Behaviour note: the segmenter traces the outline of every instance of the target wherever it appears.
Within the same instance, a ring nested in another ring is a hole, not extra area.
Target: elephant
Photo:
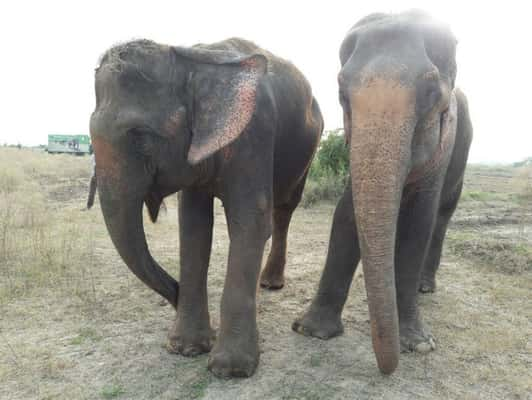
[[[188,356],[209,352],[208,369],[218,377],[247,377],[253,374],[259,362],[258,332],[256,318],[256,295],[265,242],[272,236],[272,248],[259,280],[262,286],[269,288],[283,287],[288,229],[292,214],[300,200],[311,161],[316,151],[323,129],[321,112],[307,80],[294,65],[243,39],[233,38],[216,43],[184,47],[164,45],[147,40],[137,40],[114,46],[104,54],[95,73],[96,107],[90,118],[90,132],[95,155],[98,192],[102,213],[112,242],[128,268],[149,287],[166,299],[176,310],[176,319],[168,335],[168,351]],[[143,227],[142,210],[144,202],[152,222],[156,221],[163,198],[179,191],[180,284],[154,260],[148,248]],[[213,201],[215,197],[222,201],[230,240],[228,262],[220,310],[220,324],[216,338],[210,322],[206,285],[213,233]]]
[[[423,323],[417,305],[418,290],[426,291],[433,287],[447,225],[460,196],[472,133],[467,101],[462,91],[455,87],[456,67],[455,54],[457,42],[449,27],[421,11],[414,10],[396,14],[372,14],[362,19],[349,30],[340,48],[341,69],[338,76],[340,101],[343,108],[345,134],[350,156],[350,179],[334,213],[327,256],[317,292],[308,308],[292,325],[293,330],[304,335],[327,339],[343,332],[341,315],[357,264],[362,261],[369,311],[372,342],[379,369],[383,374],[390,374],[397,368],[400,351],[428,352],[435,349],[435,340]]]

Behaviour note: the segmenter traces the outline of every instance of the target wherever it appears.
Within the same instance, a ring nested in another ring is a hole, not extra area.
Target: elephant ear
[[[249,56],[242,56],[233,52],[202,49],[203,48],[174,48],[178,56],[184,57],[193,63],[192,70],[187,89],[189,96],[188,118],[192,134],[191,144],[188,153],[188,162],[194,165],[205,159],[237,139],[245,129],[251,120],[256,107],[257,91],[260,79],[267,71],[267,61],[264,56],[257,54]]]
[[[454,88],[457,70],[456,61],[456,50],[457,40],[447,25],[433,21],[424,28],[424,41],[427,54],[430,59],[439,70],[440,75],[447,78],[451,89]]]

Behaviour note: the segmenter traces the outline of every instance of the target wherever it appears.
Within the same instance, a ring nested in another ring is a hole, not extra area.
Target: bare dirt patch
[[[481,260],[469,251],[466,243],[512,243],[529,251],[532,225],[524,216],[518,224],[502,221],[494,226],[459,222],[486,215],[500,215],[510,203],[499,199],[467,200],[460,205],[445,251],[436,293],[419,298],[424,318],[437,339],[437,350],[429,355],[402,354],[398,371],[388,378],[379,374],[371,347],[365,291],[362,278],[354,281],[343,316],[345,335],[327,341],[307,338],[290,331],[291,322],[309,305],[323,268],[334,205],[324,204],[296,211],[290,231],[286,287],[277,292],[258,291],[258,316],[262,354],[257,373],[249,379],[217,380],[206,370],[207,356],[187,358],[167,353],[163,346],[174,314],[170,306],[161,306],[160,298],[145,287],[127,270],[108,238],[98,205],[90,212],[82,211],[86,194],[80,189],[61,199],[49,194],[48,181],[28,168],[15,190],[0,194],[0,213],[12,204],[9,223],[3,220],[7,235],[5,253],[0,255],[0,398],[11,399],[323,399],[530,399],[532,360],[532,307],[532,270],[528,267],[508,273],[492,265],[507,262],[512,250],[497,260],[498,248],[484,247]],[[156,225],[147,223],[148,240],[155,257],[174,275],[178,275],[178,249],[176,199],[167,200],[167,211]],[[215,231],[209,276],[210,313],[215,327],[219,326],[219,309],[229,242],[221,206],[217,202]],[[28,159],[34,169],[46,164],[56,177],[52,186],[69,186],[84,177],[71,172],[89,168],[88,159],[67,158],[56,163],[50,155],[30,155]],[[511,176],[494,179],[483,169],[489,183],[478,183],[491,191],[501,181],[503,190],[511,191]],[[36,209],[15,206],[33,193],[28,188],[40,187],[45,193],[29,202]],[[13,166],[10,155],[0,148],[0,171]],[[517,204],[510,207],[511,218],[523,210]],[[453,246],[465,242],[465,250],[459,253]],[[24,211],[34,214],[33,224]]]

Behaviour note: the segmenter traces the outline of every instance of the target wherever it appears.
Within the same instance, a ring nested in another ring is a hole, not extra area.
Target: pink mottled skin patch
[[[112,146],[103,138],[94,135],[93,138],[92,143],[94,150],[96,165],[96,171],[98,180],[105,180],[110,178],[116,181],[120,176],[120,162]]]
[[[258,81],[261,75],[257,69],[248,67],[246,71],[235,84],[236,88],[233,102],[229,105],[227,110],[217,127],[216,131],[211,134],[208,140],[202,143],[198,144],[193,143],[189,151],[188,160],[194,165],[237,139],[251,121],[255,109]],[[254,63],[252,65],[256,64],[256,60],[247,60]]]
[[[232,158],[233,154],[234,153],[232,148],[227,146],[222,149],[222,153],[224,161],[228,161]]]
[[[179,131],[182,127],[185,122],[186,114],[185,108],[181,107],[172,114],[170,116],[164,125],[163,134],[168,137],[172,137],[176,136]]]
[[[252,68],[257,68],[258,66],[258,61],[254,58],[250,58],[241,62],[240,64],[245,67]]]

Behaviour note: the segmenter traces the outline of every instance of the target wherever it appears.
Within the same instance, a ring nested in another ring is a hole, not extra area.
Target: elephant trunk
[[[143,224],[143,217],[142,213],[143,203],[149,188],[149,182],[147,178],[142,183],[124,182],[125,172],[116,160],[111,159],[109,149],[103,146],[98,142],[100,152],[96,154],[96,165],[98,184],[98,192],[102,211],[108,231],[113,243],[123,260],[131,271],[149,287],[164,297],[172,305],[177,308],[179,284],[159,266],[150,254],[146,240]],[[140,169],[134,174],[139,182],[143,173]]]
[[[399,324],[396,297],[394,261],[396,230],[402,191],[409,165],[411,136],[413,131],[412,114],[407,106],[408,93],[399,89],[391,90],[389,86],[380,89],[373,87],[369,90],[358,90],[353,97],[351,128],[352,126],[350,162],[354,209],[361,251],[371,325],[372,342],[379,368],[385,374],[391,374],[397,367],[400,347],[399,340]]]
[[[87,202],[87,209],[91,209],[94,203],[94,202],[97,186],[95,167],[94,170],[91,176],[89,184],[89,192]]]

